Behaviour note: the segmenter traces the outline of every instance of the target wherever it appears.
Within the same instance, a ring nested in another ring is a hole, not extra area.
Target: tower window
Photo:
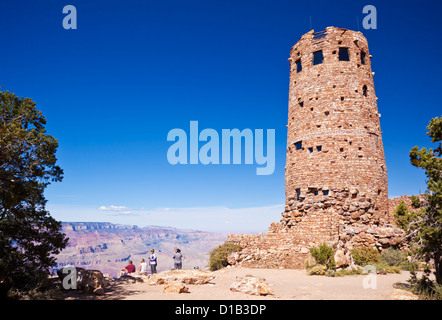
[[[296,200],[300,201],[298,200],[300,200],[301,191],[298,187],[298,189],[296,189]]]
[[[349,53],[348,48],[339,48],[339,61],[350,61]]]
[[[301,59],[298,59],[296,62],[296,68],[298,74],[301,70],[302,72],[302,68]]]
[[[323,53],[322,50],[320,50],[313,53],[313,65],[322,64],[324,61]]]
[[[309,149],[308,147],[309,153],[313,153],[313,147],[309,147]]]
[[[318,190],[314,190],[314,195],[317,196],[318,196],[319,193]]]
[[[298,141],[300,142],[296,142],[295,145],[295,150],[301,150],[302,148],[302,141]]]
[[[363,96],[367,96],[367,87],[365,84],[362,89],[363,91]]]
[[[322,150],[322,146],[317,146],[316,148],[318,152],[321,152]]]
[[[364,59],[366,59],[366,55],[364,51],[361,51],[361,64],[364,65],[366,64],[366,60]]]
[[[299,107],[303,108],[304,106],[304,102],[299,102]]]
[[[323,195],[325,196],[329,195],[329,190],[323,190]]]

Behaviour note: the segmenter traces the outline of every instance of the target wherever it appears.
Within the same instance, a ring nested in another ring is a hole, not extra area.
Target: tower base
[[[345,188],[340,190],[334,189],[332,198],[326,196],[312,198],[290,199],[282,216],[280,223],[272,223],[266,234],[228,234],[228,241],[234,242],[243,247],[242,251],[230,255],[228,261],[232,265],[261,268],[290,268],[299,269],[305,267],[305,262],[310,256],[310,248],[318,246],[323,243],[333,247],[336,253],[336,259],[339,267],[351,264],[350,251],[355,247],[367,246],[376,248],[380,251],[400,245],[404,234],[402,230],[392,225],[393,216],[386,213],[382,218],[377,215],[372,201],[363,195],[358,195],[358,191]]]

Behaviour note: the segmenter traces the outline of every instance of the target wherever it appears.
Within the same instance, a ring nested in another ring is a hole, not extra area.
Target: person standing
[[[155,254],[155,250],[153,249],[151,249],[151,254],[149,258],[150,262],[151,270],[152,274],[157,273],[156,269],[157,265],[157,258]]]
[[[181,250],[177,248],[175,248],[175,254],[173,255],[174,265],[174,269],[177,270],[181,270],[182,268],[182,257]]]

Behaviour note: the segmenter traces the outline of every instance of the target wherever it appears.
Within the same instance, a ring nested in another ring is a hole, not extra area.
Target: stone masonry
[[[380,249],[400,243],[402,232],[391,225],[393,218],[388,209],[388,188],[387,175],[378,110],[371,67],[371,59],[366,38],[359,32],[329,26],[325,31],[307,33],[292,47],[289,60],[290,70],[289,100],[287,134],[287,150],[285,174],[286,204],[280,223],[273,223],[266,235],[229,235],[229,240],[239,242],[244,249],[230,258],[231,262],[254,267],[304,267],[304,261],[309,255],[309,248],[324,242],[332,245],[344,255],[355,245],[371,245]]]

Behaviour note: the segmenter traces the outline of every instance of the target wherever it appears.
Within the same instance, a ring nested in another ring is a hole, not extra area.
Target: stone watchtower
[[[239,242],[244,249],[236,258],[236,262],[257,267],[302,267],[311,247],[325,242],[346,253],[354,245],[371,245],[381,250],[395,238],[397,231],[389,225],[387,172],[384,155],[379,117],[367,40],[362,33],[329,26],[324,31],[307,33],[292,47],[290,55],[290,73],[287,144],[287,153],[285,173],[286,204],[280,223],[273,223],[266,235],[231,235],[230,240]]]
[[[386,223],[388,193],[387,174],[378,112],[369,52],[366,38],[359,32],[329,26],[324,32],[308,32],[292,47],[290,57],[290,80],[286,168],[285,179],[286,196],[285,225],[294,226],[298,222],[304,222],[305,231],[325,240],[331,236],[337,235],[339,227],[356,221],[377,224]],[[315,226],[322,226],[318,230]]]

